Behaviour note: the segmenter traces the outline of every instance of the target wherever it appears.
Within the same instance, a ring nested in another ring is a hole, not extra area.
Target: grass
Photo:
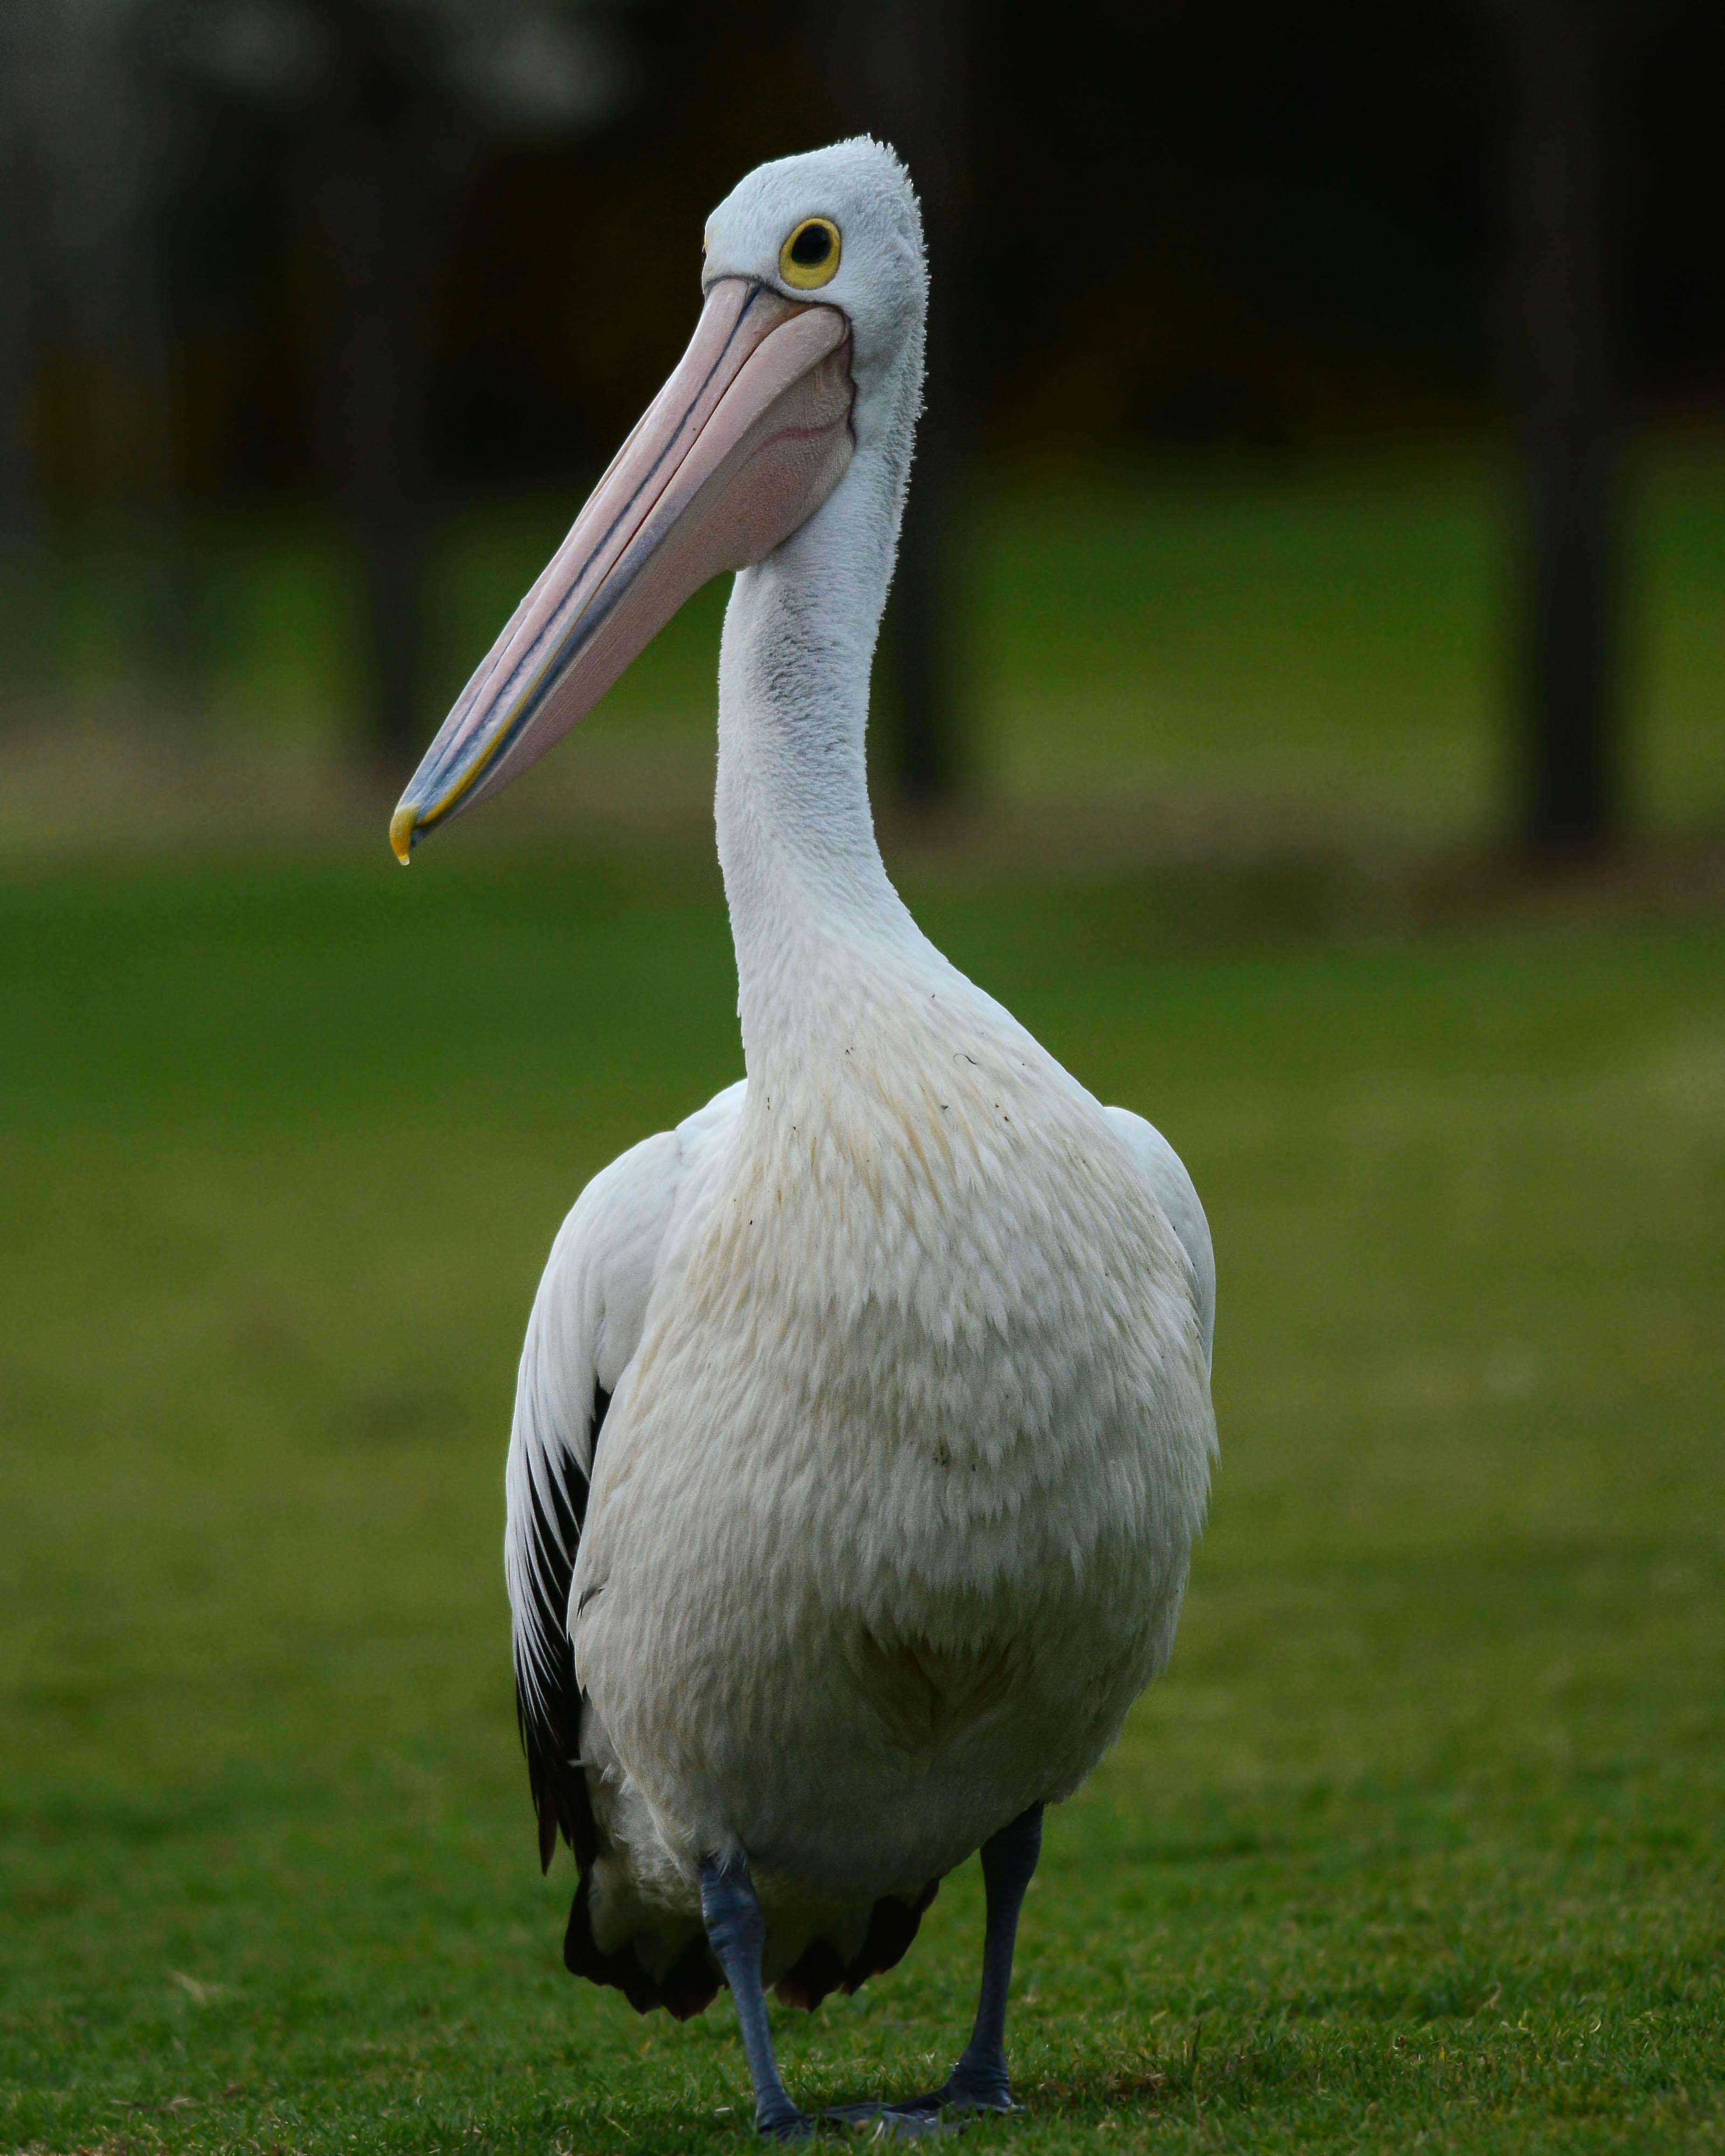
[[[0,884],[8,1045],[0,1073],[6,1312],[0,1353],[0,2148],[44,2151],[715,2151],[740,2147],[747,2087],[728,2004],[680,2030],[566,1979],[557,1954],[570,1874],[540,1881],[511,1717],[498,1553],[501,1455],[520,1326],[555,1222],[596,1165],[737,1075],[732,978],[713,873],[681,860],[500,857],[454,840],[405,878],[369,860],[69,870]],[[1223,1276],[1217,1384],[1224,1459],[1173,1666],[1085,1792],[1054,1817],[1027,1913],[1011,2042],[1026,2114],[972,2135],[978,2148],[1647,2150],[1720,2145],[1725,1554],[1718,1509],[1725,1199],[1725,932],[1715,922],[1570,936],[1507,930],[1384,947],[1182,947],[1148,886],[1122,880],[937,892],[920,907],[932,932],[1101,1092],[1150,1111],[1183,1147],[1212,1211]],[[951,1881],[901,1969],[810,2018],[778,2016],[788,2078],[810,2101],[915,2087],[963,2041],[980,1932],[974,1866]]]
[[[1298,807],[1425,844],[1493,831],[1504,817],[1503,504],[1499,480],[1478,452],[1087,479],[1021,476],[989,485],[973,504],[967,663],[977,781],[1005,801],[1255,802],[1259,816]],[[1725,670],[1725,453],[1703,435],[1658,442],[1644,459],[1630,529],[1629,774],[1639,820],[1687,832],[1725,817],[1717,684]],[[239,526],[198,535],[205,676],[218,729],[291,739],[336,735],[359,696],[352,565],[314,528]],[[572,499],[478,506],[450,521],[436,568],[426,736],[562,535]],[[682,613],[585,729],[588,759],[682,758],[696,797],[707,787],[721,580]],[[87,555],[64,562],[54,605],[29,611],[29,634],[50,644],[60,675],[92,691],[124,667],[120,629],[138,595]]]

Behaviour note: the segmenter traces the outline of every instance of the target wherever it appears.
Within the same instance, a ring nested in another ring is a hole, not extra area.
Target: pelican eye
[[[838,228],[828,218],[815,217],[803,220],[789,234],[780,250],[779,271],[785,283],[798,290],[816,290],[830,281],[839,266],[841,240]]]

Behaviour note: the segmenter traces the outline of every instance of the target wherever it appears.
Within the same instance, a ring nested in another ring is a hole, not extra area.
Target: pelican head
[[[814,517],[838,488],[859,451],[877,465],[882,444],[908,439],[921,382],[925,275],[919,213],[908,177],[891,150],[861,138],[757,167],[714,211],[706,226],[702,311],[687,351],[584,505],[568,535],[471,678],[420,763],[391,821],[391,844],[403,865],[422,834],[508,783],[585,715],[686,599],[716,574],[760,563]]]

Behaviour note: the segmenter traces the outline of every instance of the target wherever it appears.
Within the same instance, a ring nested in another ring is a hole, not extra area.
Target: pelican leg
[[[1043,1806],[1038,1804],[985,1842],[981,1852],[986,1900],[985,1936],[978,2006],[970,2040],[957,2066],[938,2094],[940,2102],[956,2107],[1004,2111],[1013,2108],[1004,2041],[1007,2007],[1019,1912],[1040,1854]]]
[[[1013,2109],[1004,2038],[1019,1915],[1040,1852],[1043,1805],[1037,1804],[985,1841],[980,1852],[987,1903],[980,1996],[971,2037],[957,2065],[941,2088],[896,2106],[851,2105],[834,2109],[827,2115],[849,2126],[875,2123],[879,2130],[894,2135],[923,2133],[938,2128],[942,2111],[1005,2112]]]
[[[803,2139],[813,2134],[814,2123],[792,2102],[780,2078],[771,2041],[761,1973],[765,1926],[746,1861],[740,1858],[723,1867],[714,1859],[703,1859],[700,1866],[702,1915],[707,1937],[732,1993],[755,2097],[757,2132],[778,2141]]]

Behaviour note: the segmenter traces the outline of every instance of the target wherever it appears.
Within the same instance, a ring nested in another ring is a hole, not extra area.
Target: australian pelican
[[[762,1986],[806,2007],[897,1962],[942,1876],[980,1848],[988,1900],[980,2001],[971,2043],[943,2087],[911,2102],[850,2107],[894,2133],[932,2128],[944,2109],[1009,2107],[1004,2012],[1019,1908],[1038,1856],[1043,1809],[1078,1787],[1169,1654],[1215,1445],[1209,1387],[1214,1276],[1205,1215],[1175,1152],[1137,1116],[1101,1105],[922,936],[884,872],[866,798],[864,743],[870,662],[891,573],[922,391],[927,278],[916,198],[891,151],[859,139],[757,168],[711,215],[694,341],[435,737],[392,823],[396,852],[513,778],[589,708],[690,594],[719,571],[736,571],[720,658],[716,829],[738,969],[747,1079],[612,1163],[583,1193],[557,1236],[528,1323],[508,1463],[506,1552],[518,1697],[545,1863],[565,1835],[580,1875],[564,1949],[570,1969],[684,2017],[733,1992],[763,2133],[786,2139],[812,2131],[776,2071]]]

